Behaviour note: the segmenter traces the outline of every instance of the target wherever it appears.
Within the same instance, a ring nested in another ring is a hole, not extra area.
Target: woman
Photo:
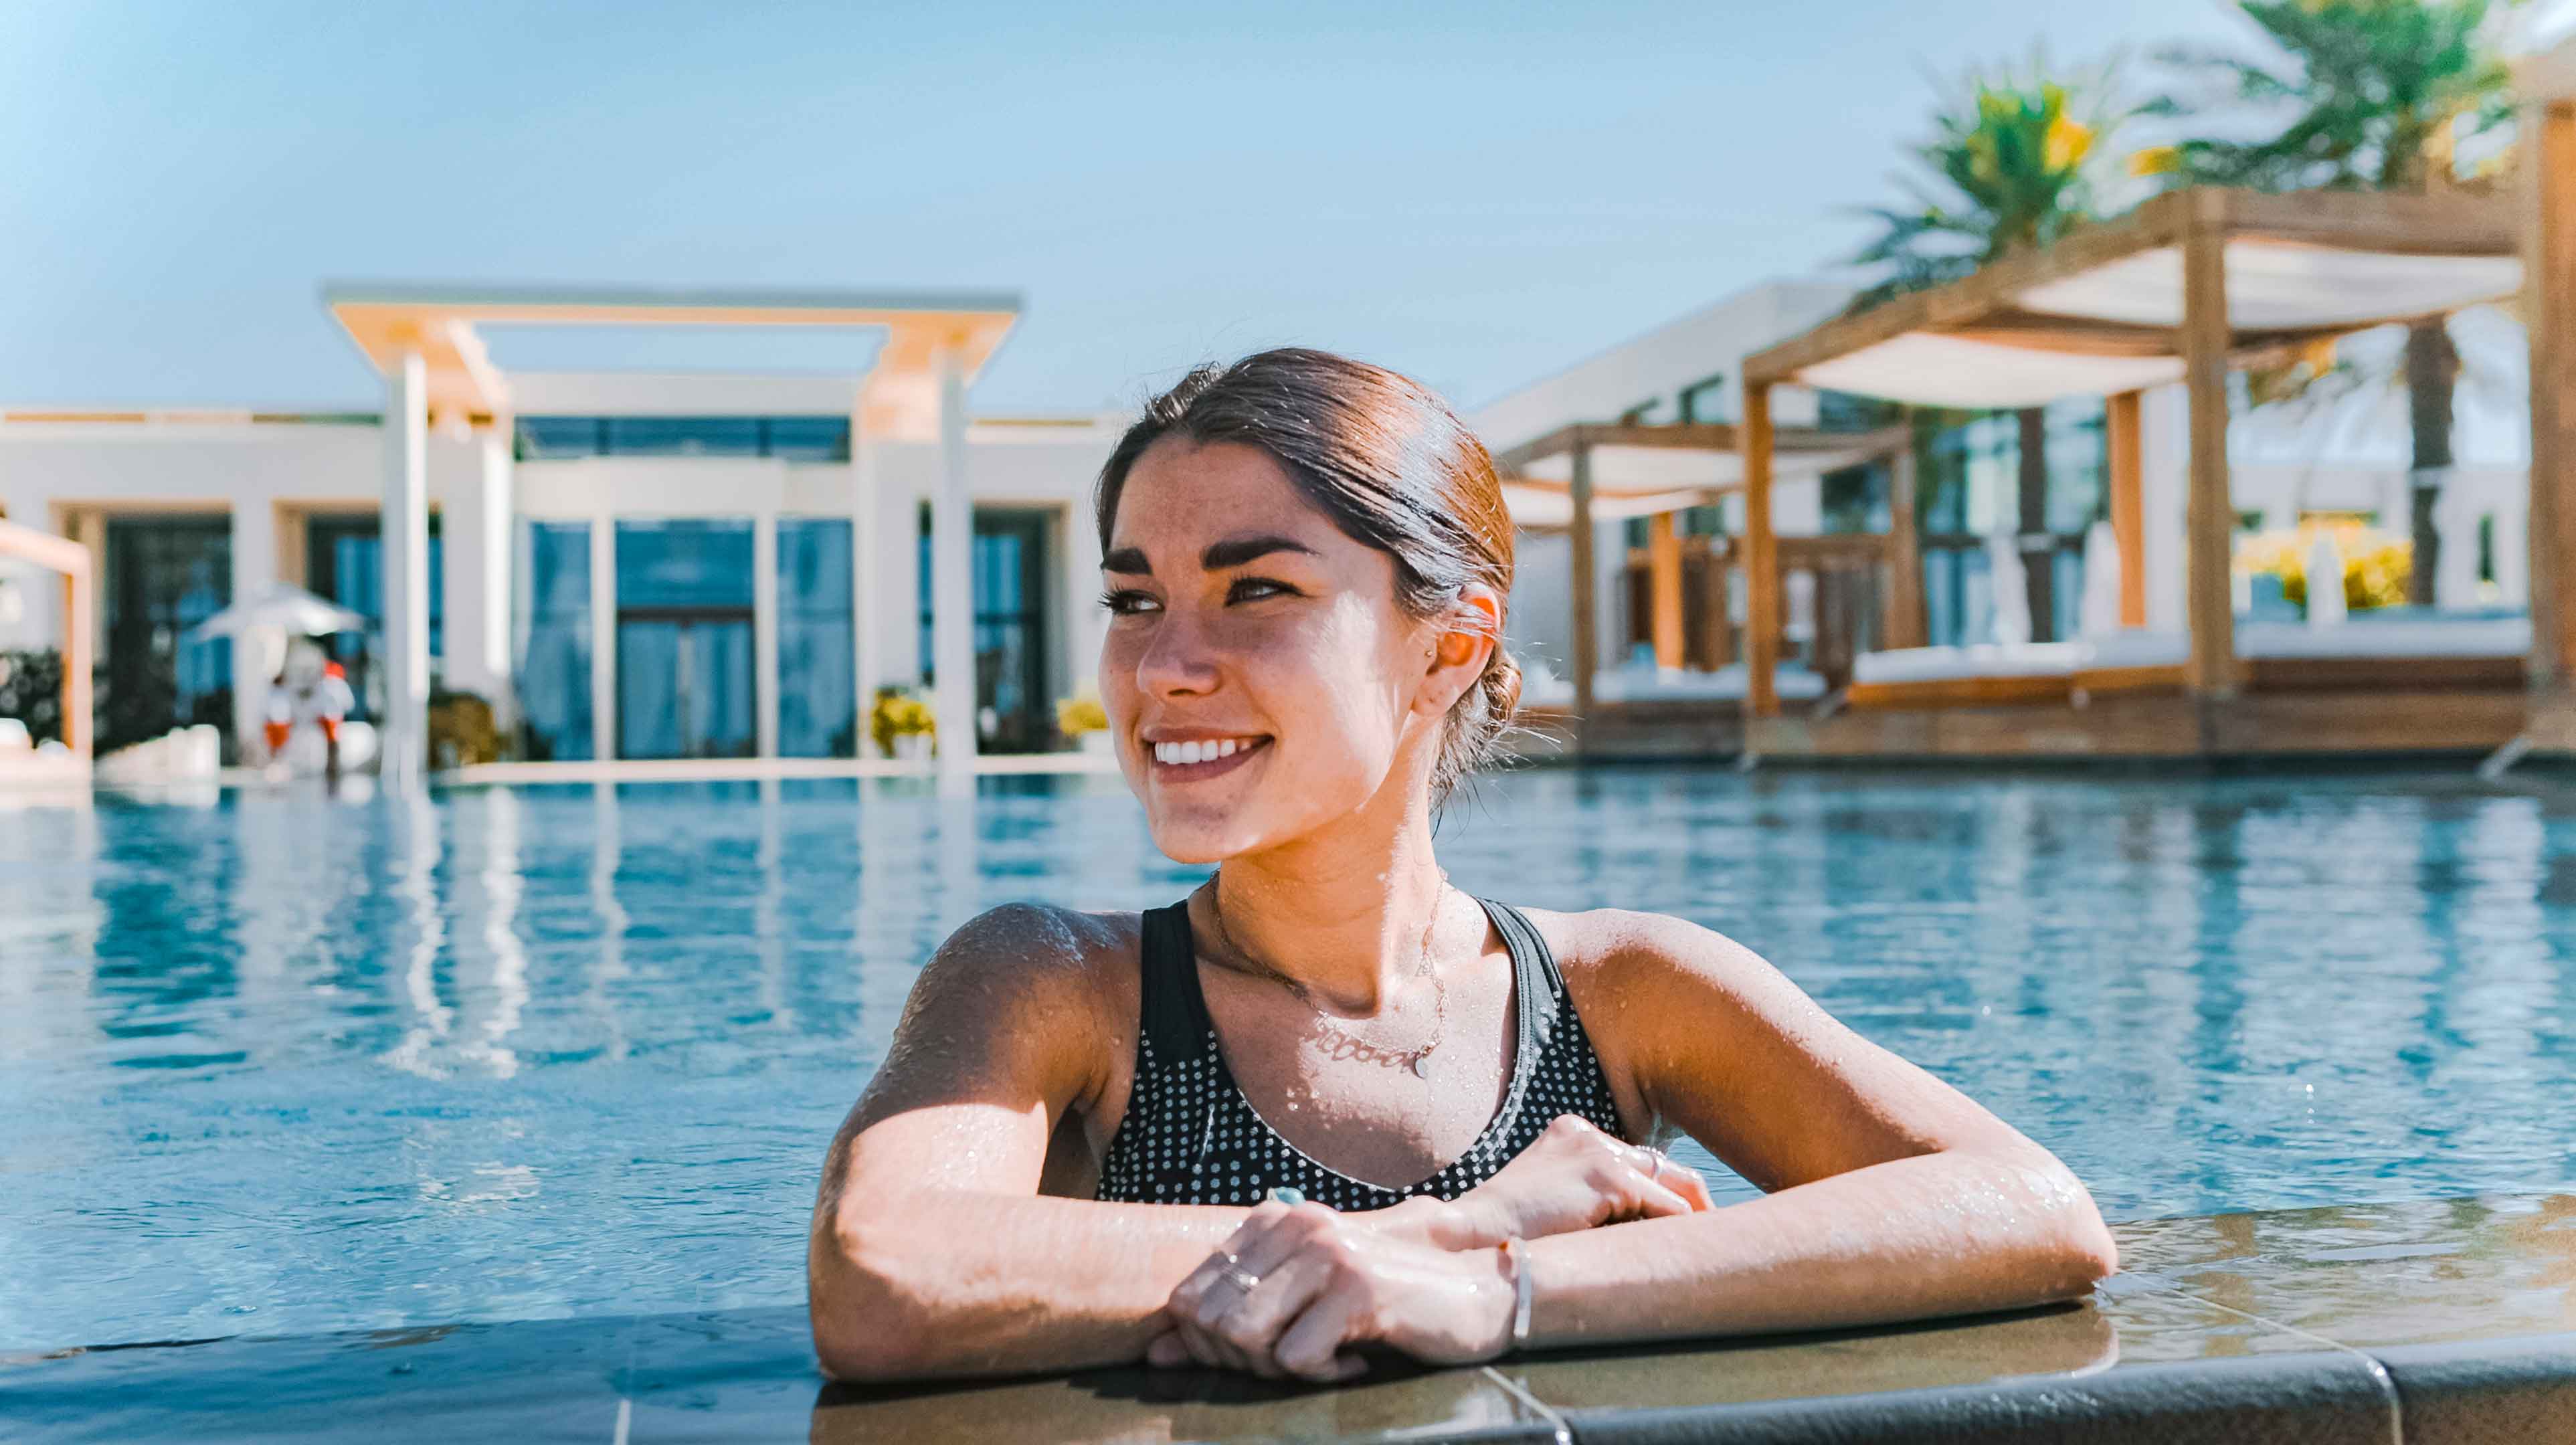
[[[1453,889],[1433,856],[1436,808],[1506,727],[1520,682],[1502,643],[1513,532],[1487,451],[1437,397],[1395,373],[1311,350],[1277,350],[1195,373],[1151,404],[1106,462],[1096,499],[1109,613],[1099,686],[1123,768],[1163,852],[1220,868],[1184,901],[1139,915],[1001,907],[960,928],[923,970],[884,1063],[832,1145],[808,1251],[813,1333],[825,1370],[852,1379],[1045,1370],[1141,1359],[1319,1380],[1349,1378],[1370,1346],[1441,1364],[1483,1360],[1513,1348],[1847,1325],[2063,1301],[2117,1268],[2114,1246],[2085,1188],[2052,1155],[1949,1087],[1840,1026],[1762,959],[1704,927],[1644,912],[1522,910]],[[1699,1178],[1646,1143],[1685,1132],[1769,1193],[1717,1210]]]

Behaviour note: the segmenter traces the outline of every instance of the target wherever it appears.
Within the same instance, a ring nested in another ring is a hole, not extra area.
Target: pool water
[[[803,1225],[824,1143],[882,1052],[920,960],[960,920],[1007,899],[1129,909],[1171,901],[1204,875],[1162,858],[1115,779],[1033,781],[946,806],[908,784],[833,782],[461,790],[424,805],[232,791],[215,804],[0,812],[0,1350],[230,1334],[784,1304],[801,1301]],[[1765,953],[1844,1021],[1965,1090],[2066,1158],[2113,1218],[2576,1185],[2576,784],[2544,777],[2489,787],[2455,776],[2322,774],[2182,780],[2095,776],[1754,774],[1669,767],[1538,771],[1489,780],[1444,823],[1442,857],[1461,886],[1541,907],[1650,907],[1702,920]]]

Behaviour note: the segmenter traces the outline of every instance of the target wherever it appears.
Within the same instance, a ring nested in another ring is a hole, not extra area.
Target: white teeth
[[[1151,746],[1155,761],[1169,765],[1190,765],[1212,761],[1231,756],[1252,746],[1254,739],[1224,739],[1214,740],[1156,743]]]

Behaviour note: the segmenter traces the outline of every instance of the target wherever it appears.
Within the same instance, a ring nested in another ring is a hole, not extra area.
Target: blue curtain
[[[589,759],[596,755],[591,688],[592,643],[590,529],[587,522],[521,521],[517,533],[513,631],[514,659],[524,755],[537,760]]]
[[[848,518],[781,518],[778,523],[779,751],[784,756],[849,757],[857,754],[858,705],[854,672],[852,524]]]

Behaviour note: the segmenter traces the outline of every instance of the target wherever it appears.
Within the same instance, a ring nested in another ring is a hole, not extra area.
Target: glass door
[[[756,752],[753,631],[749,614],[669,614],[622,612],[618,630],[619,756],[631,759],[716,758],[749,757]]]

